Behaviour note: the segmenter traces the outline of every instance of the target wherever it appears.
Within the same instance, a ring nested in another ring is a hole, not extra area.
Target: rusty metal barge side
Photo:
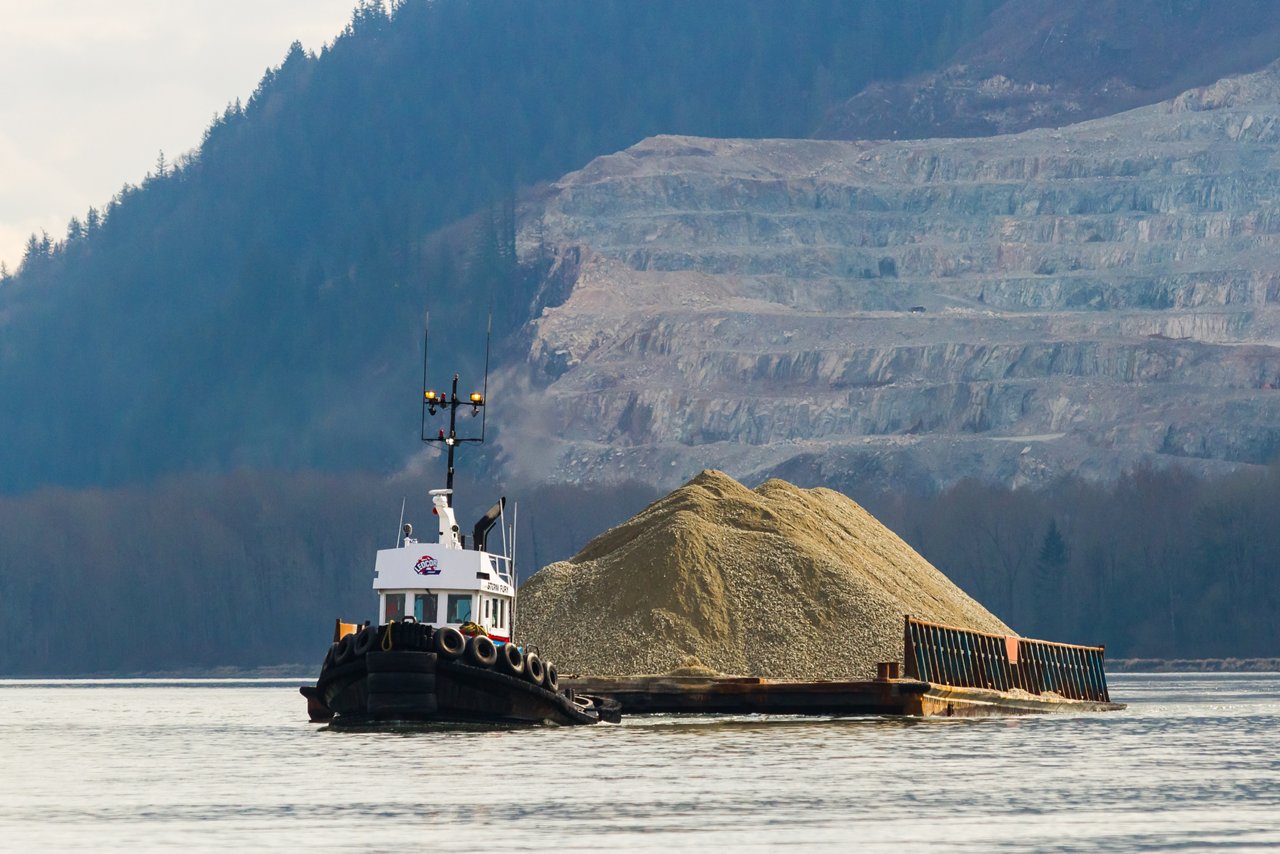
[[[883,663],[874,681],[814,680],[775,680],[757,677],[660,675],[623,677],[576,677],[566,681],[579,692],[618,700],[624,714],[759,714],[866,715],[922,717],[971,717],[1120,710],[1126,706],[1111,702],[1104,669],[1104,649],[989,634],[908,618],[904,622],[904,661],[907,678],[899,678],[898,662]]]
[[[1071,712],[1113,711],[1124,708],[1122,704],[1073,700],[1057,696],[1045,696],[934,684],[914,679],[881,679],[866,681],[804,681],[774,680],[752,677],[679,677],[662,676],[572,677],[562,681],[578,692],[611,698],[621,704],[623,714],[770,714],[793,715],[939,717],[979,717]]]
[[[1039,696],[1051,701],[1066,700],[1110,704],[1110,697],[1104,667],[1105,648],[1101,646],[1084,646],[984,633],[915,619],[909,616],[904,620],[904,653],[905,673],[908,677],[940,685]]]
[[[918,696],[928,691],[928,684],[913,680],[861,682],[843,681],[792,681],[730,676],[688,677],[658,675],[626,677],[574,677],[565,681],[576,691],[613,698],[621,704],[625,714],[764,714],[865,715],[906,714],[906,709],[919,704]]]

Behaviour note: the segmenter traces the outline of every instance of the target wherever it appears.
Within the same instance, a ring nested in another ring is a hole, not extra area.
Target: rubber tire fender
[[[554,663],[546,662],[544,665],[544,676],[543,687],[552,692],[557,693],[559,689],[558,671]]]
[[[509,642],[497,647],[497,669],[502,672],[519,677],[523,676],[525,668],[525,662],[524,655],[514,643]]]
[[[339,641],[334,649],[333,664],[339,666],[347,663],[351,661],[355,658],[354,649],[354,635],[348,634]]]
[[[355,656],[365,656],[370,650],[375,648],[378,633],[376,628],[368,625],[360,630],[356,635],[353,649]]]
[[[465,653],[467,646],[466,638],[455,628],[446,626],[436,631],[433,638],[433,646],[442,659],[456,660]]]
[[[475,666],[487,669],[492,667],[498,662],[498,655],[496,647],[491,639],[482,635],[478,635],[468,639],[466,645],[466,661]]]
[[[530,652],[525,655],[525,671],[524,676],[526,680],[539,687],[543,686],[545,677],[545,668],[539,656],[535,653]]]

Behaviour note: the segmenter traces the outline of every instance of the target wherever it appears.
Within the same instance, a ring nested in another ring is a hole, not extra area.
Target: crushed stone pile
[[[708,470],[624,523],[592,540],[574,558],[544,567],[519,589],[517,628],[522,642],[535,644],[566,673],[603,676],[670,672],[695,657],[699,665],[727,674],[800,679],[871,679],[877,662],[902,660],[904,615],[980,631],[1013,635],[1011,630],[849,497],[828,489],[803,489],[775,478],[752,491],[722,472]]]

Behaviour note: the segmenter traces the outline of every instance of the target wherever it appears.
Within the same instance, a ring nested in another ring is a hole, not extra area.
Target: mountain
[[[973,475],[1015,485],[1044,482],[1069,471],[1109,479],[1140,462],[1178,462],[1204,474],[1272,460],[1280,449],[1280,263],[1275,255],[1280,225],[1280,64],[1185,93],[1169,101],[1061,129],[973,139],[866,142],[655,137],[568,175],[521,212],[517,246],[526,263],[547,263],[541,315],[527,327],[524,364],[505,367],[498,388],[524,395],[502,439],[512,461],[530,460],[530,476],[582,482],[635,478],[672,486],[709,464],[752,479],[777,474],[844,487],[869,481],[925,492]]]
[[[1266,0],[1011,0],[996,9],[979,35],[963,45],[943,68],[901,81],[877,81],[828,113],[816,136],[843,139],[903,139],[986,136],[1037,128],[1058,127],[1154,103],[1231,75],[1259,70],[1280,55],[1280,5]]]
[[[166,474],[251,467],[395,470],[415,444],[422,310],[434,310],[433,347],[441,373],[458,369],[477,381],[484,350],[483,322],[492,304],[498,336],[527,322],[529,301],[511,259],[509,202],[519,191],[658,132],[727,136],[805,136],[829,108],[875,79],[899,78],[940,63],[981,24],[995,0],[864,0],[651,2],[546,0],[402,0],[387,11],[380,0],[361,0],[346,31],[315,57],[296,44],[244,105],[234,103],[209,127],[200,146],[71,224],[65,241],[33,237],[18,275],[0,286],[0,492],[23,492],[43,484],[104,485],[145,482]]]

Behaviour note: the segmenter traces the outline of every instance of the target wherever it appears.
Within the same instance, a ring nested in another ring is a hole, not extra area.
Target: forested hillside
[[[1274,467],[1203,480],[1180,470],[1135,469],[1109,484],[1067,474],[1041,489],[1018,489],[970,480],[932,497],[868,496],[868,506],[910,543],[1019,632],[1030,636],[1107,644],[1109,657],[1190,658],[1273,657],[1280,653],[1280,578],[1280,527],[1275,526],[1275,508],[1280,501],[1280,469]]]
[[[70,221],[66,237],[33,236],[18,274],[0,287],[0,492],[21,492],[43,484],[112,484],[144,481],[163,473],[253,467],[388,470],[405,456],[417,429],[412,403],[423,308],[435,312],[437,352],[462,348],[461,361],[473,367],[484,338],[475,332],[494,299],[500,331],[524,322],[528,308],[513,270],[502,202],[529,186],[657,132],[721,136],[804,136],[830,107],[874,79],[895,79],[937,64],[980,25],[995,0],[880,0],[577,2],[573,0],[400,0],[388,12],[378,0],[362,0],[347,30],[316,57],[295,45],[245,104],[235,103],[213,121],[198,149],[171,162],[162,156],[140,186],[127,185],[108,203]],[[496,210],[440,236],[440,229],[492,204]]]
[[[51,486],[19,498],[0,496],[0,622],[7,627],[8,641],[0,645],[0,675],[115,673],[293,664],[317,667],[336,618],[359,622],[373,617],[377,601],[371,591],[375,550],[394,546],[401,509],[420,532],[434,531],[426,486],[421,477],[240,471],[227,476],[193,475],[166,477],[145,487],[73,490]],[[638,484],[585,490],[550,487],[509,492],[518,519],[522,576],[567,553],[657,496],[653,489]],[[468,528],[506,488],[475,481],[466,471],[458,478],[459,516]]]

